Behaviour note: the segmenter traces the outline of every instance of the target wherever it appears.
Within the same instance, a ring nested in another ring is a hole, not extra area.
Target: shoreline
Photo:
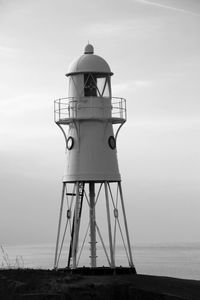
[[[119,300],[123,299],[144,300],[179,300],[183,299],[190,300],[200,300],[200,281],[196,280],[181,279],[170,277],[147,275],[126,273],[122,274],[108,275],[104,274],[100,275],[84,275],[76,273],[71,274],[64,269],[60,270],[24,269],[0,269],[0,299],[6,300],[16,299],[14,300],[29,299],[56,299],[77,300],[94,299],[103,300],[112,299]]]

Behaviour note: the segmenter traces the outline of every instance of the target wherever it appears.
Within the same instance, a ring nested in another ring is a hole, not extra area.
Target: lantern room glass
[[[108,75],[96,73],[90,73],[88,74],[84,74],[84,96],[87,97],[111,97],[110,88],[110,76]]]

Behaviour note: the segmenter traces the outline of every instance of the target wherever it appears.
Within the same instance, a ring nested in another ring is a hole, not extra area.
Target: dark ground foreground
[[[110,300],[132,299],[135,300],[170,300],[191,299],[200,300],[200,281],[177,279],[173,278],[144,275],[127,274],[127,272],[124,274],[119,274],[123,272],[117,272],[118,274],[113,275],[107,275],[103,271],[101,275],[87,275],[75,273],[73,274],[64,270],[54,271],[49,270],[27,269],[6,269],[4,270],[0,270],[0,299],[5,300],[9,299],[22,300],[28,299],[33,300],[53,299],[66,300],[83,300],[87,299]]]

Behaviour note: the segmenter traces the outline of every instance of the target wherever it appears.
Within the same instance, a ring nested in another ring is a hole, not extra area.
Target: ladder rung
[[[76,196],[76,194],[74,193],[66,193],[66,195],[71,196]]]

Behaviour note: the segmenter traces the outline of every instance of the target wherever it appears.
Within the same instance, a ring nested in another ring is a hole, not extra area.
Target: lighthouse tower
[[[113,268],[117,267],[117,246],[121,245],[124,250],[124,256],[129,267],[134,269],[122,189],[117,157],[116,142],[119,130],[126,121],[126,104],[125,99],[112,97],[111,86],[111,79],[112,73],[108,64],[102,57],[95,55],[93,46],[89,43],[84,50],[84,54],[72,63],[66,75],[69,81],[68,88],[68,97],[55,100],[55,121],[64,135],[66,147],[66,158],[60,209],[54,264],[54,268],[58,268],[61,257],[65,255],[64,262],[66,267],[74,269],[80,266],[81,255],[85,255],[84,266],[88,258],[90,267],[95,268],[101,266],[101,260],[100,255],[105,255],[106,261],[109,267]],[[102,210],[98,216],[98,203],[105,206],[105,214]],[[85,233],[80,233],[83,228]],[[86,221],[82,220],[86,215]]]

